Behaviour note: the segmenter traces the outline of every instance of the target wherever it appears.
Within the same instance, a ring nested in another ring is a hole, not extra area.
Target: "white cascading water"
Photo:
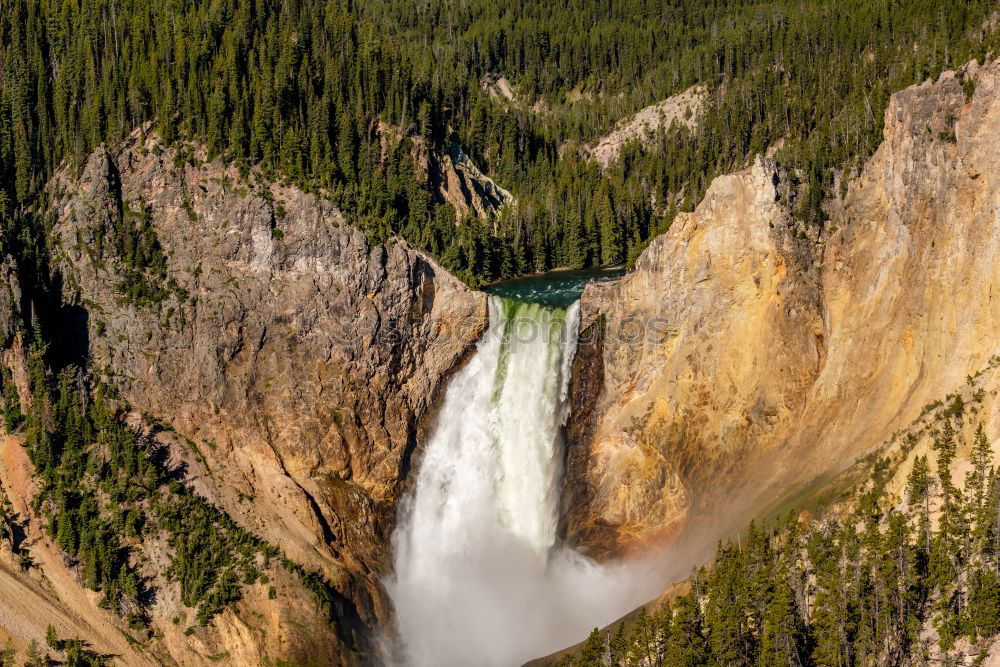
[[[517,665],[579,641],[593,628],[621,616],[644,600],[636,571],[620,566],[602,566],[556,543],[563,448],[561,432],[568,415],[568,387],[578,328],[578,302],[564,311],[491,295],[489,332],[480,342],[473,358],[450,382],[435,429],[424,450],[413,496],[404,503],[394,539],[394,575],[385,584],[395,607],[400,645],[394,651],[404,663],[417,666]]]

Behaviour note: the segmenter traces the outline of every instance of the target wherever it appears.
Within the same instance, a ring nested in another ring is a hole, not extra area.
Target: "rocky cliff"
[[[194,488],[259,537],[284,549],[292,560],[325,575],[368,625],[388,617],[378,577],[385,569],[395,505],[440,390],[487,324],[486,297],[468,289],[427,257],[401,243],[372,247],[362,233],[345,224],[339,211],[323,197],[263,181],[258,174],[206,159],[197,147],[163,148],[155,137],[135,133],[121,149],[94,152],[80,174],[62,171],[49,188],[57,270],[62,274],[64,300],[86,312],[85,327],[65,334],[83,339],[96,372],[153,425],[187,463]]]
[[[600,164],[602,168],[607,168],[618,159],[624,146],[632,141],[647,143],[652,141],[660,130],[669,130],[673,124],[693,130],[700,120],[708,97],[708,91],[704,85],[696,85],[684,91],[644,108],[618,123],[613,131],[602,137],[593,144],[583,146],[583,153]]]
[[[422,182],[427,184],[437,200],[452,205],[458,223],[465,216],[474,215],[485,220],[493,217],[505,206],[517,203],[513,195],[480,170],[455,139],[450,142],[447,151],[437,149],[424,137],[417,133],[415,125],[405,129],[379,122],[378,129],[384,159],[405,140],[418,177]]]
[[[566,495],[568,538],[596,553],[616,553],[696,524],[738,522],[843,467],[919,415],[924,404],[951,391],[966,375],[979,371],[999,347],[994,334],[1000,303],[992,293],[1000,288],[1000,175],[995,147],[1000,144],[1000,65],[973,65],[895,94],[886,113],[884,141],[836,206],[820,238],[793,218],[786,174],[761,157],[745,172],[716,179],[695,212],[682,216],[640,256],[635,271],[613,286],[589,286],[582,301],[584,343],[577,358]]]

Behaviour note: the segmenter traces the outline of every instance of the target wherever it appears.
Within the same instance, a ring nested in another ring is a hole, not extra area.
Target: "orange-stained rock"
[[[884,142],[855,179],[818,238],[793,219],[785,174],[764,157],[744,172],[715,179],[697,210],[682,216],[638,258],[636,270],[614,285],[593,285],[583,295],[581,326],[603,330],[597,343],[581,346],[569,451],[566,531],[569,539],[600,555],[624,551],[664,534],[714,524],[712,536],[795,495],[813,481],[842,469],[915,418],[925,404],[952,391],[1000,349],[1000,154],[1000,64],[973,65],[895,94],[886,112]],[[960,79],[976,76],[975,95],[966,103]],[[620,333],[642,331],[638,340]]]

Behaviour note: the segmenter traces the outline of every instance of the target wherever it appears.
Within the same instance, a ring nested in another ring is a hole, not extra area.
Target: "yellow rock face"
[[[716,179],[694,213],[679,216],[668,233],[654,241],[639,260],[635,271],[616,284],[588,286],[582,305],[584,335],[577,363],[566,494],[568,538],[599,554],[615,553],[695,525],[712,537],[795,494],[816,479],[838,471],[918,415],[924,404],[942,396],[984,365],[1000,346],[996,331],[1000,305],[993,295],[1000,286],[1000,96],[997,84],[1000,66],[972,66],[894,95],[886,114],[884,142],[835,208],[822,236],[815,239],[791,216],[785,174],[764,157],[746,171]],[[960,82],[965,76],[976,76],[976,95],[967,103]]]

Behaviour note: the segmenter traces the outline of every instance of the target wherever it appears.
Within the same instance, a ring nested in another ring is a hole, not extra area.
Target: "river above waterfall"
[[[579,299],[587,283],[595,281],[616,279],[624,274],[624,268],[610,268],[567,270],[556,270],[518,278],[493,284],[484,290],[490,294],[543,305],[552,308],[566,308]]]

